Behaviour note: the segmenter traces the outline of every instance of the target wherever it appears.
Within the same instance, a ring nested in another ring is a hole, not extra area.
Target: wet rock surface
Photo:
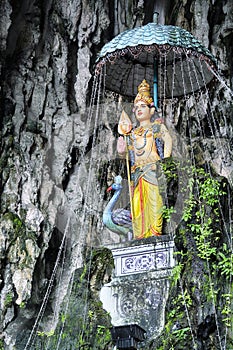
[[[87,125],[90,118],[87,106],[91,103],[91,89],[93,85],[94,62],[101,47],[119,33],[152,20],[151,6],[144,1],[70,1],[66,3],[60,0],[43,2],[2,0],[0,6],[0,52],[2,113],[1,128],[1,210],[0,233],[0,338],[6,350],[23,348],[40,313],[40,309],[51,281],[53,287],[50,296],[46,301],[48,307],[39,327],[42,331],[55,328],[58,321],[59,310],[72,282],[73,273],[84,264],[84,245],[98,246],[102,244],[101,235],[107,240],[118,241],[103,227],[101,219],[103,208],[107,200],[104,188],[120,168],[119,161],[116,157],[116,126],[118,119],[116,98],[110,94],[105,109],[107,117],[102,119],[96,144],[93,148],[94,126],[88,131]],[[176,110],[171,123],[174,131],[175,154],[184,153],[188,156],[189,148],[181,140],[188,140],[192,134],[199,164],[210,162],[216,174],[222,176],[231,187],[233,179],[232,146],[232,94],[222,85],[218,85],[210,100],[206,99],[206,108],[210,108],[214,113],[218,138],[217,147],[207,120],[203,118],[202,124],[206,134],[203,142],[198,137],[199,121],[195,120],[194,110],[191,128],[187,134],[187,120],[181,104]],[[233,6],[230,0],[205,3],[201,0],[185,1],[176,0],[166,17],[170,24],[178,25],[190,31],[217,57],[219,68],[228,86],[232,86],[232,20]],[[196,321],[201,347],[216,328],[207,325],[214,311],[208,306],[202,313],[200,304],[196,302],[195,309],[200,318]],[[203,300],[201,286],[197,287],[198,298]],[[188,268],[198,268],[198,263]]]

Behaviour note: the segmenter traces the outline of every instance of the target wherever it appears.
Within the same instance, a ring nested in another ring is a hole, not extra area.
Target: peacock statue
[[[103,214],[103,222],[106,227],[110,230],[114,232],[119,234],[123,234],[124,238],[127,237],[129,241],[130,240],[132,236],[132,223],[131,214],[129,210],[122,208],[113,210],[119,197],[122,190],[122,177],[118,174],[114,179],[114,183],[106,190],[109,191],[114,190],[115,192],[113,196],[105,208]]]

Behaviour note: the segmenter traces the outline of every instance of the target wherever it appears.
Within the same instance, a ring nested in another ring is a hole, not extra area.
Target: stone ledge
[[[112,251],[115,265],[114,277],[123,276],[133,274],[144,273],[150,271],[156,271],[165,269],[168,270],[174,267],[175,263],[173,255],[174,242],[170,235],[155,237],[151,237],[147,239],[139,240],[117,244],[112,245],[107,247]]]

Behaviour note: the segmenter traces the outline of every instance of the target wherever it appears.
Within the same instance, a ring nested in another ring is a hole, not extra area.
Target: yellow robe
[[[152,184],[148,182],[141,177],[138,182],[137,186],[135,187],[132,200],[133,222],[133,228],[134,238],[138,239],[142,238],[146,238],[155,235],[161,235],[162,231],[162,209],[163,203],[161,195],[160,195],[158,186]]]

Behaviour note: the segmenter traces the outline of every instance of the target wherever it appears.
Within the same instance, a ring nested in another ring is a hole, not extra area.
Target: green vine
[[[212,257],[217,255],[217,248],[215,244],[219,241],[221,232],[220,227],[220,215],[218,206],[220,197],[226,193],[221,189],[221,185],[218,180],[212,178],[210,174],[205,173],[203,169],[192,168],[193,176],[189,181],[189,186],[190,190],[195,189],[195,194],[191,190],[189,197],[185,203],[185,207],[182,218],[186,224],[187,228],[193,233],[196,245],[197,253],[200,258],[207,261],[211,259]]]
[[[185,291],[172,299],[172,304],[170,307],[170,311],[167,315],[167,320],[163,334],[161,338],[161,343],[155,347],[159,350],[170,349],[168,350],[174,349],[179,349],[183,348],[187,345],[187,341],[191,336],[191,332],[190,328],[185,325],[184,321],[186,318],[186,308],[191,308],[193,303],[190,295],[186,289]],[[179,343],[179,347],[177,347]]]
[[[225,184],[218,178],[200,168],[190,166],[179,170],[186,171],[186,179],[188,179],[185,186],[181,186],[184,192],[188,190],[188,198],[185,202],[181,223],[177,231],[176,240],[176,244],[179,249],[175,254],[177,258],[177,263],[173,270],[171,278],[171,293],[173,294],[170,300],[169,311],[166,315],[166,322],[164,330],[162,334],[156,342],[156,349],[161,350],[181,349],[194,346],[190,327],[187,323],[187,312],[189,313],[191,325],[195,323],[195,316],[192,315],[192,308],[195,308],[196,296],[199,298],[199,289],[201,284],[207,303],[214,303],[221,321],[227,328],[231,328],[233,323],[233,318],[232,314],[233,306],[233,290],[220,294],[219,277],[231,284],[233,273],[233,255],[231,250],[224,241],[224,237],[222,227],[222,212],[220,212],[220,198],[226,194]],[[193,263],[206,272],[202,274],[201,278],[197,280],[195,277],[190,275],[190,268]],[[164,212],[165,218],[169,220],[172,213],[169,208],[164,208]],[[179,287],[181,284],[184,290],[180,294]],[[202,296],[201,302],[206,303]]]
[[[203,262],[207,264],[208,269],[211,269],[212,278],[206,277],[206,287],[204,284],[204,289],[206,292],[207,300],[213,300],[216,305],[219,293],[219,287],[216,282],[220,274],[227,281],[231,281],[233,274],[233,255],[231,250],[226,243],[220,243],[222,233],[221,226],[221,217],[219,207],[220,207],[219,200],[221,196],[225,195],[225,189],[218,180],[202,169],[191,168],[193,176],[189,178],[189,185],[190,193],[189,197],[186,201],[182,218],[185,223],[188,230],[192,232],[195,243],[195,251],[197,255]],[[231,293],[221,295],[222,301],[222,307],[218,309],[222,315],[222,321],[226,327],[230,327],[233,322],[232,311],[233,295]]]

